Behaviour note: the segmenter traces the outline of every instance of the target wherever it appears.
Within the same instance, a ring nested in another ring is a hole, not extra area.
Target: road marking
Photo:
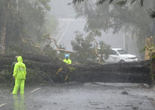
[[[30,92],[33,93],[41,89],[42,88],[37,88],[33,90]]]
[[[2,103],[4,104],[0,104],[0,108],[1,108],[7,104],[8,103]]]

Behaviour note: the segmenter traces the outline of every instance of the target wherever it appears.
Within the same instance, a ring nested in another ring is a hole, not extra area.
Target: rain
[[[0,0],[0,110],[155,110],[155,27],[155,0]]]

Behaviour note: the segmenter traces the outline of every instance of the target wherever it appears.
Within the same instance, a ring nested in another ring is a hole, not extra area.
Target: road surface
[[[48,86],[44,86],[44,85],[39,86],[27,87],[25,91],[25,97],[14,97],[10,94],[10,90],[9,88],[4,86],[0,86],[0,110],[155,110],[155,90],[144,87],[139,84],[111,84],[105,83],[107,84],[101,83],[87,83],[83,84],[72,83],[68,84],[56,84]]]

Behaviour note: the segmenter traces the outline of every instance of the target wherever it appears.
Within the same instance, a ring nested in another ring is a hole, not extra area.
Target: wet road
[[[151,89],[145,88],[137,84],[113,84],[93,83],[89,83],[81,84],[71,83],[69,84],[57,84],[50,86],[41,86],[27,87],[25,93],[25,98],[21,96],[22,97],[13,97],[10,93],[9,89],[6,86],[3,90],[1,86],[0,93],[0,110],[155,110],[155,90]]]

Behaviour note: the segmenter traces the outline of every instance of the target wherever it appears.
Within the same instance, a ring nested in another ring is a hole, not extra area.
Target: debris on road
[[[128,95],[128,92],[127,91],[123,91],[122,94],[124,95]]]
[[[7,103],[2,103],[4,104],[0,104],[0,108],[4,107]]]
[[[32,89],[31,93],[34,93],[41,89],[42,88],[37,88],[33,90]]]

